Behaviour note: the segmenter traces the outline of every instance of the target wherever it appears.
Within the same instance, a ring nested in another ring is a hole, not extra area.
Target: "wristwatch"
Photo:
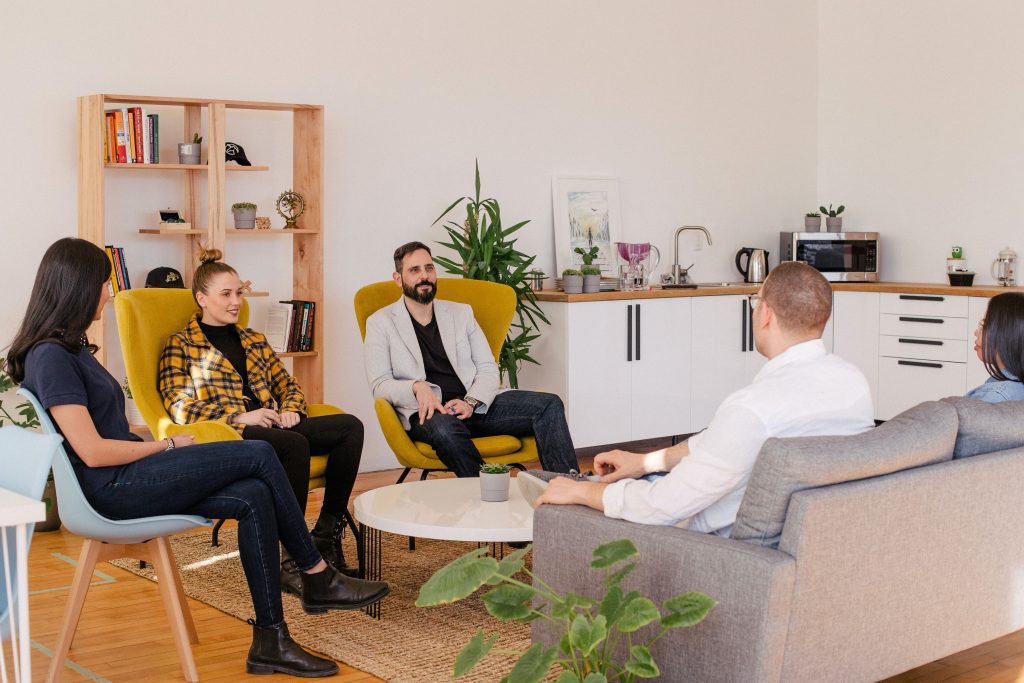
[[[471,408],[474,412],[482,403],[481,401],[472,397],[467,396],[463,399]]]
[[[170,451],[174,449],[176,447],[172,438],[169,437],[165,439],[167,445],[166,446],[165,451]]]

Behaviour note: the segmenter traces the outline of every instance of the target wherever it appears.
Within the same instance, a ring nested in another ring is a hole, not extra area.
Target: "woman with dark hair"
[[[86,498],[98,512],[114,520],[180,513],[238,520],[240,556],[254,607],[253,640],[246,662],[247,672],[262,674],[278,672],[305,677],[331,675],[339,670],[335,663],[304,651],[291,639],[284,620],[277,569],[279,539],[291,553],[302,572],[302,607],[311,614],[333,609],[356,609],[380,600],[389,590],[386,583],[354,580],[340,574],[324,562],[310,538],[283,471],[272,449],[264,443],[239,441],[196,444],[190,435],[177,435],[162,441],[146,442],[131,433],[124,412],[124,395],[116,379],[92,356],[98,348],[86,338],[89,325],[100,318],[107,300],[111,265],[104,251],[87,241],[68,237],[53,244],[43,256],[22,324],[8,352],[9,374],[37,396],[66,440],[65,447]]]
[[[967,393],[967,397],[974,398],[994,403],[1013,400],[1024,400],[1024,312],[1024,293],[1008,292],[993,297],[990,301],[984,317],[975,331],[975,351],[991,377],[986,382]]]
[[[324,559],[341,573],[356,574],[345,565],[341,542],[343,522],[359,466],[363,441],[363,426],[359,419],[349,413],[309,417],[303,391],[271,347],[263,334],[237,325],[244,297],[242,283],[235,269],[221,261],[220,250],[203,250],[191,286],[198,310],[184,329],[168,339],[159,363],[159,388],[169,414],[177,424],[208,420],[225,421],[245,439],[270,443],[282,464],[300,508],[304,510],[307,504],[311,452],[328,453],[323,504],[312,534],[314,542]],[[294,560],[285,554],[281,567],[281,587],[290,593],[301,594],[301,581]]]

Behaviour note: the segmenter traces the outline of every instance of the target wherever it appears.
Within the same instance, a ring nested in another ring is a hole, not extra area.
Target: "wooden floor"
[[[101,564],[90,590],[67,666],[63,670],[61,681],[183,681],[156,585],[110,565]],[[55,642],[80,545],[80,540],[62,531],[35,534],[30,556],[31,620],[33,681],[43,681],[50,662],[49,653]],[[890,678],[891,683],[969,681],[988,683],[1024,683],[1024,630]],[[226,683],[247,679],[243,663],[251,640],[251,626],[192,599],[189,600],[201,642],[193,648],[201,681]],[[356,493],[394,483],[398,470],[361,474],[356,485]],[[380,679],[342,664],[340,674],[331,681],[369,683]],[[292,677],[277,675],[251,679],[263,681],[295,681]],[[315,492],[310,495],[310,506],[320,506],[320,497]]]

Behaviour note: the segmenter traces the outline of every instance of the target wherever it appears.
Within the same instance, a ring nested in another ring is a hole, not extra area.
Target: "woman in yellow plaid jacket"
[[[179,424],[209,420],[223,421],[237,430],[243,438],[270,442],[282,463],[300,507],[305,508],[307,501],[311,451],[329,454],[323,505],[312,535],[321,555],[338,570],[353,576],[356,571],[346,566],[341,546],[342,521],[358,471],[363,441],[363,423],[348,413],[307,418],[304,393],[269,344],[264,334],[238,326],[244,288],[234,268],[222,262],[219,250],[204,251],[193,278],[193,294],[200,309],[183,330],[170,337],[161,356],[159,368],[159,388],[170,416]],[[285,555],[281,570],[281,585],[287,592],[301,593],[301,581],[293,560]]]

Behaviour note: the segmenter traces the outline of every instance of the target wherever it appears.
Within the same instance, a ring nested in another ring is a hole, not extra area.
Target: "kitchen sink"
[[[697,288],[712,288],[735,287],[740,287],[749,286],[755,283],[735,282],[710,282],[708,283],[696,283]]]

